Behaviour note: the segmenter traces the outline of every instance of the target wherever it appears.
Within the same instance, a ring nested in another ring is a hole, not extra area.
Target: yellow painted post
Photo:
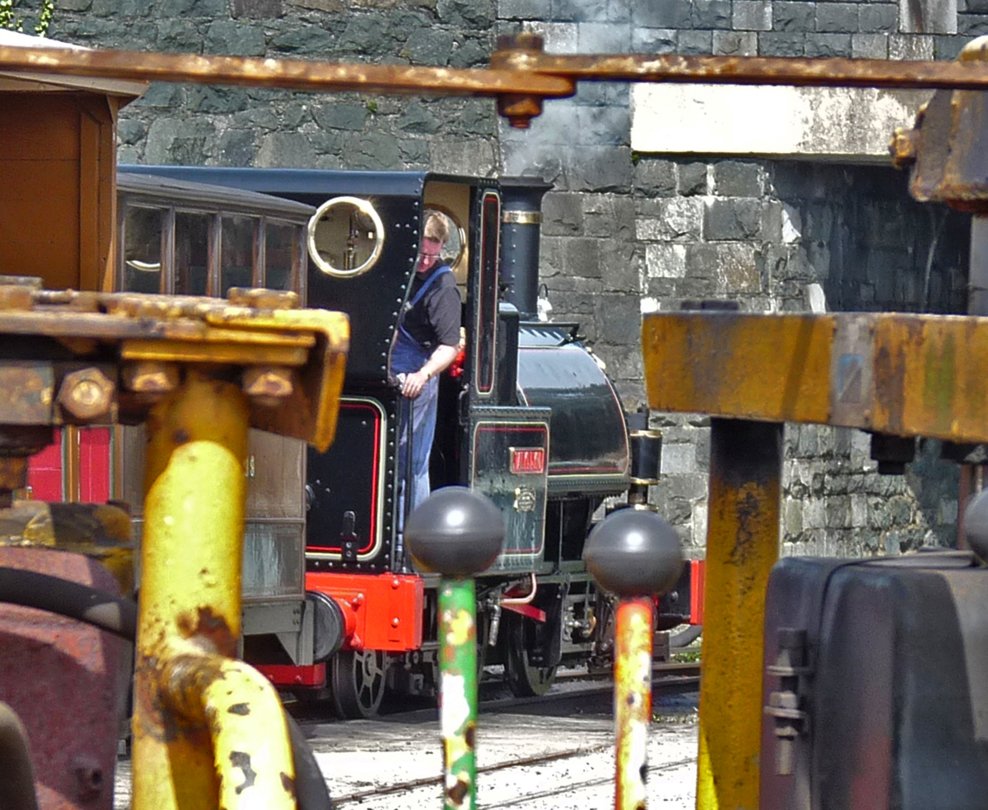
[[[783,425],[713,418],[711,429],[711,443],[708,532],[706,559],[703,666],[701,676],[697,810],[757,810],[759,802],[759,756],[762,709],[763,622],[766,590],[771,569],[778,558]]]
[[[271,727],[253,729],[253,737],[284,738],[283,745],[265,744],[263,754],[252,759],[251,735],[246,733],[237,758],[214,762],[214,741],[230,746],[222,733],[229,718],[217,716],[216,682],[223,680],[228,690],[238,688],[243,681],[221,663],[235,654],[241,619],[241,581],[248,418],[247,401],[239,386],[190,367],[182,384],[153,408],[148,420],[145,520],[141,549],[141,574],[133,730],[134,810],[216,808],[220,796],[237,798],[236,807],[288,807],[294,776],[287,732]],[[243,702],[227,709],[259,721],[277,697],[272,688],[247,689]]]

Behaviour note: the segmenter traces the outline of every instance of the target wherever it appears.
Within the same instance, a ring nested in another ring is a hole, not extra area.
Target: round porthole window
[[[365,199],[348,196],[331,198],[321,205],[310,219],[308,225],[308,251],[312,260],[323,273],[338,278],[354,278],[370,270],[380,258],[385,238],[382,220],[373,205]]]

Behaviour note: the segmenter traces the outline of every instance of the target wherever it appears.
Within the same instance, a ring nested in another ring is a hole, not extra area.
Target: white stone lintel
[[[726,155],[754,157],[807,158],[876,163],[889,161],[888,145],[895,128],[912,126],[919,108],[932,94],[927,91],[884,90],[869,88],[819,88],[776,86],[746,86],[719,84],[636,84],[632,90],[631,149],[643,153]]]

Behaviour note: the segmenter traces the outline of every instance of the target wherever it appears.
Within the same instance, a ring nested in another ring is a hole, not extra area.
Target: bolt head
[[[98,368],[93,367],[70,372],[64,378],[60,387],[57,400],[62,409],[78,420],[89,421],[105,416],[110,412],[115,391],[115,384]]]
[[[610,514],[592,530],[584,547],[583,558],[592,576],[601,587],[621,597],[636,597],[663,594],[672,588],[678,579],[683,565],[683,557],[679,539],[674,529],[659,514],[647,509],[625,508]]]
[[[244,393],[262,405],[276,405],[291,396],[295,387],[291,368],[267,366],[253,366],[244,369],[242,376],[242,385]]]
[[[500,553],[505,535],[504,521],[500,511],[489,498],[463,487],[447,487],[432,493],[406,520],[404,533],[407,546],[417,567],[428,572],[436,572],[449,577],[469,577],[488,569]]]

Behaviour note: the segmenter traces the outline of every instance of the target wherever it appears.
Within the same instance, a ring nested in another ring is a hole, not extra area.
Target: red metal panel
[[[111,432],[109,428],[89,428],[80,431],[80,500],[85,503],[105,503],[110,497],[110,440]]]
[[[418,649],[422,642],[424,597],[424,586],[421,578],[413,575],[380,574],[374,575],[316,572],[307,572],[306,577],[306,590],[324,593],[337,601],[347,615],[346,628],[353,627],[353,631],[344,642],[344,648],[401,652]]]
[[[57,429],[54,433],[54,442],[43,450],[30,458],[28,468],[28,482],[34,500],[51,501],[63,501],[62,468],[62,431]]]
[[[691,560],[690,565],[691,582],[690,595],[690,625],[703,625],[705,574],[705,560]]]
[[[326,663],[319,663],[312,665],[299,666],[289,665],[267,665],[259,664],[254,667],[269,679],[275,686],[290,687],[307,687],[318,688],[326,685]]]
[[[0,608],[0,699],[11,705],[27,729],[41,810],[109,810],[113,807],[114,767],[125,698],[131,670],[129,644],[87,625],[41,611],[4,604]],[[116,581],[101,565],[81,555],[47,549],[0,547],[0,566],[37,571],[86,584],[116,595],[120,593]]]

